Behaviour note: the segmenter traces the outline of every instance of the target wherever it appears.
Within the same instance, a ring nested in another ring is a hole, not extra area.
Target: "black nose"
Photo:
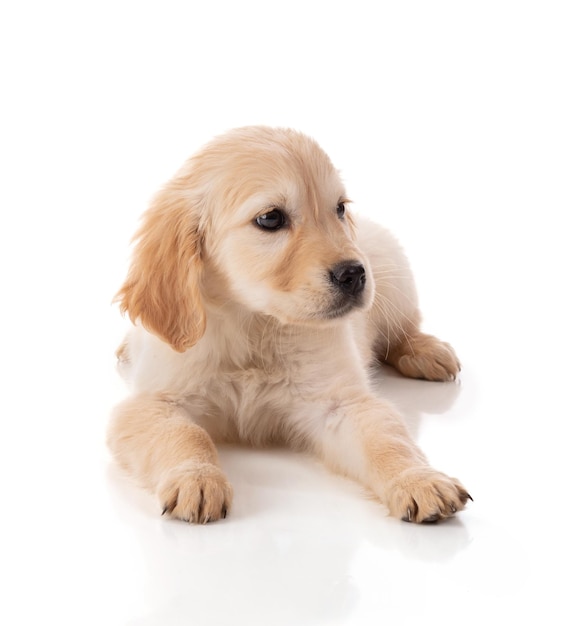
[[[352,261],[346,261],[338,264],[330,270],[331,281],[345,293],[354,296],[360,295],[366,283],[365,269],[360,263]]]

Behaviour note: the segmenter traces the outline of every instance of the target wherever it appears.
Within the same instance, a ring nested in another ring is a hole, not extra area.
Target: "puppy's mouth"
[[[325,317],[330,320],[342,317],[357,309],[364,308],[365,302],[362,294],[355,297],[342,296],[330,307],[329,307],[325,313]]]
[[[348,302],[338,305],[327,311],[325,317],[330,320],[336,319],[342,317],[346,315],[356,308],[359,308],[357,304],[352,302]]]

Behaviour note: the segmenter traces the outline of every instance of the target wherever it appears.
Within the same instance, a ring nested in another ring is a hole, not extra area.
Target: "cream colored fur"
[[[186,521],[204,523],[226,516],[232,502],[232,489],[219,466],[214,441],[241,441],[256,445],[282,443],[317,454],[329,467],[362,483],[387,505],[391,514],[407,521],[436,521],[461,510],[470,496],[459,482],[431,468],[391,404],[373,395],[367,369],[379,357],[406,375],[434,380],[453,380],[460,368],[452,347],[419,331],[420,318],[412,275],[400,246],[386,230],[339,210],[348,202],[342,182],[326,154],[311,138],[287,129],[249,127],[233,131],[214,140],[194,156],[154,200],[139,230],[130,273],[117,298],[135,325],[118,351],[120,369],[131,389],[131,396],[115,409],[107,441],[115,457],[140,482],[157,494],[164,513]],[[366,281],[358,297],[347,296],[330,276],[345,261],[363,265]],[[283,212],[286,222],[278,231],[261,228],[256,220],[273,210]]]

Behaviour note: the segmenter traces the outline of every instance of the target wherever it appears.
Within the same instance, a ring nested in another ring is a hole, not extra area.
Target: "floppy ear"
[[[142,226],[135,236],[136,246],[127,279],[115,298],[123,313],[127,312],[132,322],[139,320],[145,328],[172,346],[176,351],[181,352],[194,345],[204,333],[206,322],[199,285],[203,267],[201,255],[202,245],[198,213],[193,207],[194,200],[186,195],[183,190],[170,185],[160,192],[144,215]]]

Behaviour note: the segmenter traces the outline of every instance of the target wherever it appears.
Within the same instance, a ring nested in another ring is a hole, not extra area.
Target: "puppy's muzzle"
[[[345,261],[336,265],[331,269],[330,274],[331,282],[346,296],[353,298],[357,298],[363,291],[366,281],[365,268],[358,261]]]

